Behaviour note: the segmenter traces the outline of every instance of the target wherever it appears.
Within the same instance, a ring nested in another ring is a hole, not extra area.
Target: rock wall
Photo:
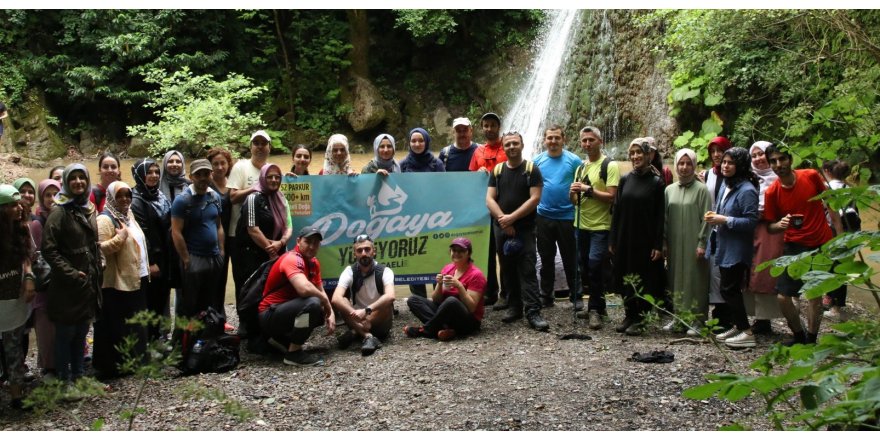
[[[22,156],[24,163],[30,166],[38,165],[65,156],[67,152],[65,145],[50,122],[53,118],[47,107],[42,93],[36,90],[31,90],[26,101],[20,105],[10,106],[9,111],[9,116],[6,120],[4,133],[0,145],[3,153],[15,153]]]

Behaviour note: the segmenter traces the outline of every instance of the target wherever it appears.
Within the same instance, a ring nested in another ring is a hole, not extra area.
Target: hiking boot
[[[362,356],[368,356],[374,353],[377,349],[381,348],[382,344],[378,338],[374,336],[370,336],[365,338],[363,344],[361,348],[361,352]]]
[[[816,344],[818,338],[818,334],[816,333],[812,333],[806,332],[805,344]]]
[[[538,331],[549,331],[550,326],[540,314],[536,313],[528,317],[528,322],[530,326],[534,329]]]
[[[541,298],[541,304],[542,308],[546,308],[553,307],[554,305],[555,300],[552,295],[542,295]]]
[[[735,336],[740,333],[740,330],[738,329],[735,326],[719,334],[715,335],[715,339],[718,341],[724,341],[728,338]]]
[[[403,333],[408,337],[412,338],[423,337],[428,337],[428,334],[424,331],[424,327],[418,326],[405,325],[403,329]]]
[[[592,330],[598,330],[602,329],[603,325],[602,319],[598,312],[594,310],[588,312],[588,327]]]
[[[625,329],[625,334],[629,336],[641,336],[645,330],[644,325],[640,322],[635,322]]]
[[[624,333],[631,326],[636,322],[631,318],[625,318],[615,329],[616,332],[620,333]]]
[[[747,332],[743,331],[736,335],[728,338],[724,342],[725,345],[731,348],[748,348],[756,346],[756,341],[754,335],[746,333]]]
[[[437,339],[444,342],[449,341],[455,338],[456,336],[456,331],[453,329],[444,329],[439,331],[437,335]]]
[[[767,335],[771,335],[773,333],[770,320],[762,319],[756,319],[752,325],[751,328],[753,334]]]
[[[296,351],[288,352],[283,356],[283,364],[299,367],[312,366],[323,366],[324,362],[323,358],[317,354],[309,353],[302,349]]]
[[[505,314],[501,320],[504,323],[511,323],[521,319],[523,315],[522,311],[517,309],[512,308],[508,308]]]
[[[495,311],[499,311],[506,310],[509,308],[509,304],[505,298],[499,298],[496,303],[492,306],[492,310]]]
[[[807,337],[805,332],[802,331],[798,332],[794,332],[790,338],[787,338],[780,343],[784,346],[790,347],[796,344],[805,344],[807,341]]]
[[[354,331],[348,330],[337,337],[337,344],[338,348],[344,350],[348,348],[354,340],[355,336]]]

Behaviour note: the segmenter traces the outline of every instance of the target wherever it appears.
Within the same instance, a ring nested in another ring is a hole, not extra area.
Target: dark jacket
[[[53,322],[66,325],[78,324],[94,319],[101,305],[101,258],[95,213],[88,215],[80,208],[68,205],[53,207],[44,227],[43,234],[42,253],[51,268],[51,277],[48,292],[48,315]],[[79,271],[88,275],[82,280],[78,275]]]
[[[173,247],[168,239],[170,227],[170,215],[160,216],[147,200],[145,200],[141,197],[135,196],[132,200],[131,209],[137,222],[144,234],[147,242],[147,248],[148,258],[151,264],[156,264],[163,274],[167,273],[169,255],[168,252],[169,248]]]

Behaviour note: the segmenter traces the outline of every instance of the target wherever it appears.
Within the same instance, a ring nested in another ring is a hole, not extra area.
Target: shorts
[[[776,286],[776,290],[778,294],[790,297],[800,297],[800,290],[804,283],[800,280],[796,280],[791,277],[786,269],[777,279]],[[818,249],[818,247],[810,247],[795,243],[785,242],[783,246],[783,256],[790,256]]]

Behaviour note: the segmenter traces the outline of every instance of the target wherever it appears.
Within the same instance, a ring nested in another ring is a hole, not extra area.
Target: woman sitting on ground
[[[418,327],[409,325],[404,327],[404,333],[409,337],[425,337],[436,338],[442,341],[447,341],[459,336],[465,336],[479,331],[484,312],[484,294],[487,281],[482,272],[473,264],[472,255],[473,251],[471,241],[463,236],[453,240],[450,246],[451,263],[446,265],[436,277],[436,285],[430,299],[415,295],[410,296],[407,303],[411,311],[425,325]]]
[[[383,133],[376,137],[373,144],[375,157],[366,165],[362,168],[362,174],[374,173],[386,176],[390,173],[400,173],[401,169],[400,165],[394,158],[396,146],[394,138],[391,135]]]

